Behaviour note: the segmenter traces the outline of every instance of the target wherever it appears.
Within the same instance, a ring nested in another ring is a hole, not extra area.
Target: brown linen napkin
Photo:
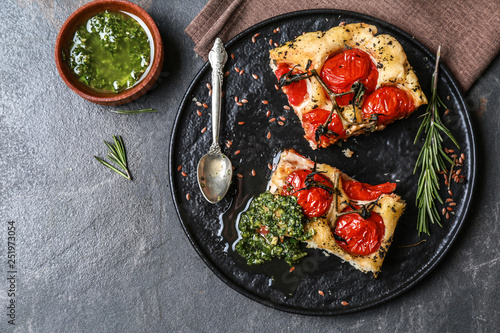
[[[407,32],[428,47],[432,52],[436,52],[439,44],[443,47],[442,55],[443,60],[453,73],[464,91],[468,90],[495,57],[500,50],[500,0],[435,1],[431,0],[382,0],[374,1],[352,0],[348,1],[330,0],[299,1],[279,0],[211,0],[185,30],[195,44],[194,50],[206,60],[216,36],[226,42],[245,29],[268,18],[293,11],[317,8],[326,8],[347,10],[357,12],[379,18]]]

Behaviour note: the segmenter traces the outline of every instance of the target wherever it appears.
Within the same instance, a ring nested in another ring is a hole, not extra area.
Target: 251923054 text
[[[14,221],[8,221],[7,224],[7,277],[6,275],[7,283],[7,292],[8,302],[6,306],[7,314],[7,322],[12,325],[15,325],[16,317],[16,295],[17,287],[16,289],[17,274],[16,251],[16,227]]]

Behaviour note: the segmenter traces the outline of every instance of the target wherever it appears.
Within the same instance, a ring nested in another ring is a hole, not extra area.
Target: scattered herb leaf
[[[159,110],[151,109],[141,109],[137,110],[110,110],[110,112],[121,114],[131,114],[148,113],[152,113],[150,112],[157,113],[158,111]]]
[[[418,242],[414,244],[408,245],[400,245],[399,248],[409,248],[417,246],[425,242],[428,239],[423,239]]]
[[[107,156],[111,161],[115,163],[118,167],[117,167],[102,159],[96,156],[94,156],[97,160],[105,166],[122,176],[129,180],[133,180],[128,169],[126,154],[124,145],[121,136],[116,137],[113,134],[114,144],[109,143],[104,141],[105,145],[108,147],[109,151]]]

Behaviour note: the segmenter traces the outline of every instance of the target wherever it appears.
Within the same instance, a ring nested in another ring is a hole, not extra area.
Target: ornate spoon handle
[[[221,112],[221,97],[223,77],[223,68],[227,60],[227,54],[220,38],[216,38],[214,45],[209,54],[209,59],[212,69],[212,73],[211,77],[212,83],[212,138],[213,136],[212,149],[215,145],[219,148],[219,142],[218,144],[220,126]]]

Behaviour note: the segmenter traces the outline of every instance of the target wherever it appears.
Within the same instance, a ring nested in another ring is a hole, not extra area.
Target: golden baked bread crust
[[[356,23],[336,27],[324,32],[320,31],[306,33],[270,51],[270,67],[275,72],[279,64],[286,64],[305,73],[308,65],[310,70],[314,69],[319,73],[330,56],[348,48],[358,48],[368,53],[377,66],[379,75],[376,88],[387,86],[395,86],[407,92],[413,99],[415,110],[420,106],[427,103],[427,99],[420,86],[416,75],[409,63],[406,55],[400,43],[392,36],[385,34],[375,36],[378,30],[375,26],[362,23]],[[292,106],[295,112],[301,121],[304,114],[316,109],[322,109],[331,110],[332,104],[318,81],[314,78],[307,78],[308,95],[302,104],[298,106]],[[354,113],[351,105],[342,108],[342,112],[347,119],[352,119]],[[316,142],[309,140],[313,149],[318,148]],[[378,125],[375,130],[382,130],[386,125]],[[339,139],[331,138],[330,145]],[[358,131],[355,135],[361,134]]]
[[[307,241],[308,247],[321,249],[338,257],[352,265],[363,272],[372,272],[376,278],[380,270],[386,254],[392,242],[395,229],[399,219],[403,213],[406,205],[404,201],[395,194],[384,194],[379,197],[377,204],[372,210],[380,215],[384,223],[385,229],[380,248],[372,254],[364,256],[350,253],[341,248],[334,239],[332,230],[330,226],[335,213],[334,209],[335,205],[333,203],[325,217],[311,219],[306,226],[307,229],[313,229],[316,233],[311,240]],[[286,177],[294,171],[304,169],[312,169],[314,166],[314,162],[304,157],[293,150],[286,150],[281,153],[280,160],[270,179],[269,190],[272,193],[280,194],[285,182]],[[340,181],[353,179],[334,168],[325,164],[316,164],[317,171],[324,171],[323,175],[328,177],[334,185],[337,174],[340,178]],[[360,204],[364,204],[368,202],[356,202],[348,198],[344,192],[340,183],[337,201],[338,212],[349,206],[345,202]]]

